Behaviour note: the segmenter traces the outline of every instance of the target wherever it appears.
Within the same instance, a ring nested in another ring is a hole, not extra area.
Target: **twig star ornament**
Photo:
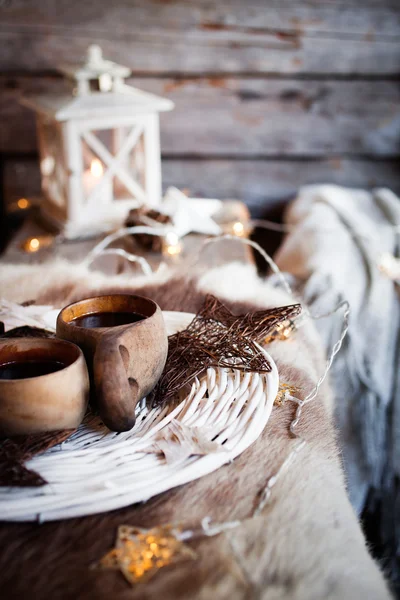
[[[207,295],[204,304],[187,328],[169,337],[169,347],[167,361],[162,375],[153,393],[153,405],[159,405],[170,401],[185,386],[209,367],[217,367],[233,368],[245,372],[269,373],[272,368],[257,343],[263,342],[281,323],[289,322],[301,313],[301,305],[297,304],[248,313],[236,316],[231,313],[218,299],[211,295]]]
[[[115,547],[104,556],[96,566],[103,569],[119,569],[130,584],[134,584],[147,581],[156,574],[158,570],[169,565],[184,561],[197,559],[197,554],[179,538],[177,530],[170,525],[161,526],[148,530],[122,524],[118,529]]]

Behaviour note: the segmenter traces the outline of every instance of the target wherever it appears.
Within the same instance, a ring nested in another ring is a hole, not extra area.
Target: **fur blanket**
[[[335,414],[351,502],[358,514],[362,514],[368,533],[400,593],[400,316],[399,287],[378,267],[384,255],[399,256],[400,199],[388,189],[377,189],[370,191],[349,189],[331,185],[304,186],[295,201],[289,205],[286,218],[291,230],[280,247],[275,258],[280,268],[296,277],[295,286],[311,307],[314,314],[327,312],[341,299],[349,300],[351,308],[348,335],[331,372],[331,380],[335,395]],[[335,319],[322,319],[317,326],[325,346],[329,347],[337,336]]]
[[[259,494],[269,477],[276,472],[295,443],[287,430],[295,408],[290,402],[274,409],[267,427],[256,443],[232,463],[201,479],[161,495],[144,504],[104,514],[41,525],[23,524],[1,524],[0,529],[0,588],[4,599],[33,597],[37,600],[52,598],[149,599],[162,595],[164,599],[293,599],[297,600],[391,598],[380,570],[369,555],[361,529],[349,502],[332,419],[332,394],[326,382],[315,401],[305,407],[297,430],[308,443],[274,486],[270,501],[258,517],[250,518]],[[234,263],[211,270],[195,281],[182,280],[181,274],[168,272],[151,278],[107,277],[64,262],[53,264],[26,266],[4,265],[0,268],[1,296],[17,302],[33,300],[58,306],[95,293],[116,290],[134,291],[152,297],[165,310],[196,311],[206,292],[214,293],[235,311],[288,304],[293,300],[273,286],[260,280],[252,267]],[[147,527],[169,522],[196,523],[207,514],[216,522],[235,519],[244,519],[240,527],[218,536],[192,542],[199,560],[160,571],[154,579],[131,590],[117,571],[98,572],[88,568],[112,546],[118,525],[123,523]],[[275,343],[269,347],[278,365],[281,380],[300,387],[305,393],[314,386],[326,363],[318,336],[312,324],[307,322],[289,341]]]

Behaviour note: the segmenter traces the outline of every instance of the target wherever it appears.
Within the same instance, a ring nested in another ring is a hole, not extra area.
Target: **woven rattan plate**
[[[121,433],[110,432],[101,422],[99,417],[88,415],[77,431],[66,441],[28,462],[27,466],[40,474],[49,484],[38,488],[0,488],[0,516],[5,521],[47,521],[82,516],[116,509],[147,500],[156,495],[210,473],[239,455],[257,439],[267,424],[278,389],[279,379],[276,366],[272,358],[267,354],[273,369],[268,374],[242,373],[233,369],[210,369],[199,379],[194,382],[191,391],[172,407],[148,409],[143,402],[137,411],[136,423],[132,431]],[[187,313],[164,312],[169,335],[187,326],[193,316]]]

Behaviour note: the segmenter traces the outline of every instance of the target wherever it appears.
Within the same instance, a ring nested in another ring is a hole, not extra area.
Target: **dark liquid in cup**
[[[24,362],[13,361],[0,364],[0,379],[22,379],[46,375],[56,372],[64,368],[66,365],[58,361],[54,361],[50,360],[46,361],[37,361],[33,360]]]
[[[71,324],[82,327],[89,328],[108,327],[112,327],[134,323],[142,320],[146,317],[138,313],[132,312],[98,312],[96,313],[88,314],[77,317],[71,321]]]

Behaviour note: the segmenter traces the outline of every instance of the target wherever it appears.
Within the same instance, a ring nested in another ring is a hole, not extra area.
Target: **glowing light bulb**
[[[39,249],[40,245],[40,243],[38,239],[37,238],[33,238],[29,240],[28,244],[28,248],[30,252],[35,252]]]
[[[91,173],[94,177],[99,178],[103,175],[104,171],[103,165],[99,159],[93,159],[91,163],[90,170]]]
[[[239,222],[235,222],[232,227],[233,234],[239,237],[243,236],[244,235],[244,231],[245,229],[243,223]]]
[[[175,256],[181,253],[182,247],[179,240],[179,236],[174,232],[171,231],[166,234],[164,239],[163,250],[164,254],[171,256]]]
[[[17,204],[18,208],[23,209],[21,210],[26,209],[28,208],[30,204],[28,200],[24,198],[22,198],[18,200]]]
[[[21,244],[23,250],[28,253],[34,253],[42,249],[51,246],[54,242],[55,238],[52,234],[45,235],[36,237],[28,238]]]

